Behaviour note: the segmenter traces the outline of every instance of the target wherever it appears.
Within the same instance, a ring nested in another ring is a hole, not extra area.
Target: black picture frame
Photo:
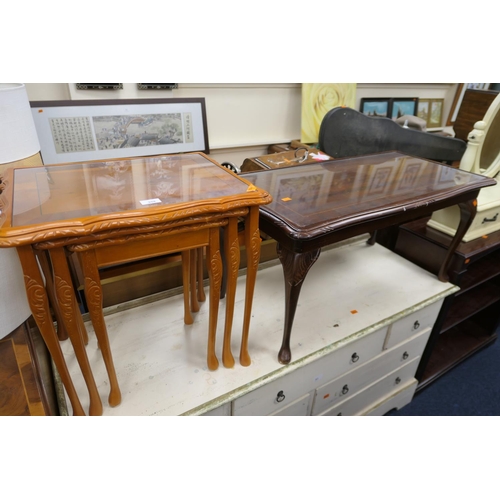
[[[41,148],[41,156],[45,164],[53,164],[145,156],[197,152],[210,153],[205,102],[205,98],[170,98],[166,99],[117,99],[46,101],[31,101],[30,105]],[[157,122],[168,123],[173,130],[176,123],[174,140],[154,133],[146,127],[140,127]],[[112,125],[103,124],[107,119]]]
[[[374,117],[389,117],[391,112],[391,98],[361,98],[360,103],[360,112],[367,116]]]
[[[79,90],[123,90],[123,83],[76,83],[76,88]]]
[[[417,116],[419,98],[414,98],[392,98],[391,100],[390,113],[389,117],[394,120],[402,116],[406,115]]]

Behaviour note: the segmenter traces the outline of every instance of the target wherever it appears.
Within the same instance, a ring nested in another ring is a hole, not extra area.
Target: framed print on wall
[[[429,115],[430,103],[430,99],[420,99],[417,108],[417,116],[422,119],[425,120],[427,126]]]
[[[193,152],[209,152],[208,135],[204,97],[203,98],[135,99],[63,101],[34,101],[30,103],[33,117],[39,140],[44,164],[56,164],[74,162]]]
[[[433,127],[442,127],[442,115],[443,111],[444,99],[434,99],[430,101],[430,106],[428,123],[428,127],[432,128]]]
[[[402,117],[400,116],[409,115],[414,116],[417,114],[418,98],[392,98],[391,101],[391,113],[390,118],[395,119]]]
[[[361,98],[360,103],[360,112],[367,116],[376,117],[389,117],[390,111],[390,104],[391,100],[388,98]]]
[[[434,128],[442,126],[442,116],[444,103],[444,99],[420,99],[418,105],[418,109],[417,116],[425,120],[427,128]]]

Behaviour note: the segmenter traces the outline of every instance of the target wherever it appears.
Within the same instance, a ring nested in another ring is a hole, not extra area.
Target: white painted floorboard
[[[221,356],[225,301],[221,301],[219,315],[217,349],[220,365],[217,371],[209,371],[206,364],[208,317],[208,300],[195,315],[195,324],[187,326],[183,322],[183,300],[181,295],[163,299],[105,316],[118,379],[122,393],[122,404],[112,409],[107,402],[109,386],[105,369],[91,324],[86,323],[89,334],[88,354],[103,403],[105,416],[179,415],[203,413],[249,391],[302,365],[305,356],[313,360],[319,350],[347,342],[366,329],[377,329],[395,320],[401,314],[424,306],[450,289],[450,283],[442,283],[434,276],[378,245],[369,246],[362,240],[346,246],[324,251],[310,271],[303,285],[292,332],[292,363],[285,367],[278,363],[277,354],[281,344],[284,312],[284,280],[281,266],[277,260],[274,266],[259,270],[255,292],[249,346],[252,363],[251,367],[241,367],[238,361],[244,300],[245,278],[239,277],[233,328],[232,349],[237,364],[231,370],[222,366]],[[61,344],[84,409],[88,409],[88,394],[68,340]],[[72,409],[67,398],[70,415]]]

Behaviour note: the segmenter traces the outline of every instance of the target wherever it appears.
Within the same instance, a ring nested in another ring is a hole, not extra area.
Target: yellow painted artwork
[[[302,108],[301,131],[301,142],[308,144],[317,143],[321,123],[325,114],[334,107],[343,106],[354,108],[355,104],[356,87],[356,83],[302,83]]]

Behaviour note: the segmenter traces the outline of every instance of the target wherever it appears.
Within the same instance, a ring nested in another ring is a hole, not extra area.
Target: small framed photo
[[[417,98],[392,98],[391,101],[391,111],[390,118],[395,119],[402,117],[400,116],[408,115],[415,116],[417,113],[418,101],[420,100]]]
[[[367,116],[376,117],[389,117],[390,109],[390,104],[391,100],[388,98],[362,98],[360,102],[360,112]]]
[[[428,123],[428,127],[442,127],[442,119],[443,107],[444,99],[433,99],[430,103],[429,118]]]
[[[417,116],[425,120],[427,128],[434,128],[442,126],[442,116],[444,103],[444,99],[420,99],[418,105]]]
[[[425,120],[426,124],[428,123],[430,104],[430,100],[428,99],[420,99],[418,104],[417,111],[417,116],[422,119]]]

